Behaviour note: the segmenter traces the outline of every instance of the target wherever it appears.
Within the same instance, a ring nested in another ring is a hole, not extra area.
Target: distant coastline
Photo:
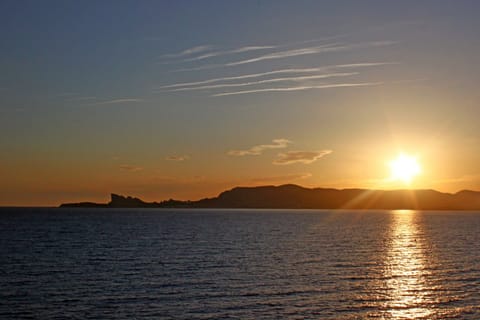
[[[386,190],[352,189],[306,188],[296,185],[289,184],[277,186],[237,187],[223,192],[216,197],[203,199],[195,201],[167,200],[159,202],[146,202],[138,198],[113,194],[109,203],[98,203],[90,202],[68,203],[61,204],[60,207],[101,208],[235,208],[278,209],[386,209],[390,210],[401,209],[424,210],[480,210],[480,192],[467,190],[460,191],[454,194],[441,192],[433,190]]]

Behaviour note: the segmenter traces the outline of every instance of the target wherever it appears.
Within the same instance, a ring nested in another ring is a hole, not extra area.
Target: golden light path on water
[[[390,230],[391,234],[384,272],[385,279],[388,279],[386,285],[389,298],[385,307],[388,318],[395,319],[428,319],[433,312],[432,308],[428,308],[428,297],[426,297],[429,291],[427,279],[428,275],[427,260],[427,245],[420,226],[416,222],[415,216],[417,212],[410,210],[397,210],[392,212],[393,218]]]

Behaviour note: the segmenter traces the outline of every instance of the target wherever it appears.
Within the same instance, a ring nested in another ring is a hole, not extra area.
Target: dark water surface
[[[249,319],[273,318],[288,319],[480,319],[480,213],[472,212],[369,211],[244,210],[67,209],[0,209],[0,319],[34,319],[208,319],[212,318]]]

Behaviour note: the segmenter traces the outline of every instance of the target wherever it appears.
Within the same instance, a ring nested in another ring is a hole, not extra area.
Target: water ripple
[[[159,210],[143,209],[97,210],[85,209],[31,209],[0,209],[0,318],[31,319],[133,319],[195,319],[228,318],[232,319],[261,318],[301,319],[308,318],[335,319],[480,319],[480,214],[469,212],[362,211],[254,210]]]

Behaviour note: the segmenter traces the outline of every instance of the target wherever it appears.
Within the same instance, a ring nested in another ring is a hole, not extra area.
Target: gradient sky
[[[171,198],[192,199],[216,195],[223,190],[238,186],[293,183],[311,187],[402,188],[406,186],[386,181],[389,174],[388,162],[401,152],[416,156],[423,170],[410,187],[455,192],[464,189],[480,190],[480,127],[479,123],[480,43],[480,1],[218,1],[0,1],[0,151],[0,205],[53,205],[74,201],[108,201],[110,192],[136,196],[151,201]]]

